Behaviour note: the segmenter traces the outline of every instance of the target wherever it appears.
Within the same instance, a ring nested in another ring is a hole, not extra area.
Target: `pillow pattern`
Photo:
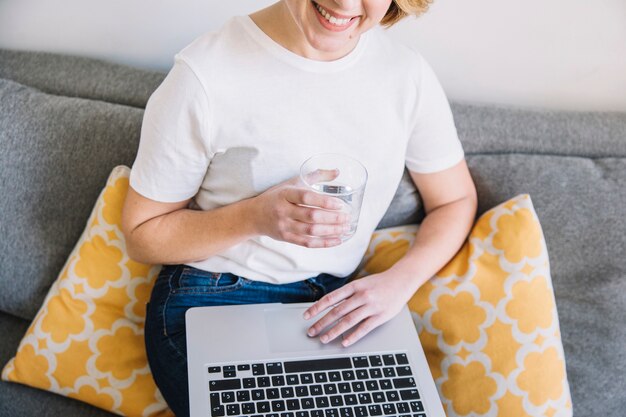
[[[520,195],[490,210],[480,217],[462,248],[441,271],[418,290],[408,303],[433,376],[448,417],[465,416],[568,417],[573,415],[556,307],[550,275],[547,250],[540,224],[529,196]],[[374,232],[359,277],[384,271],[404,255],[414,240],[418,226],[412,225],[379,230]]]
[[[160,267],[141,264],[130,259],[126,252],[124,239],[120,229],[122,205],[128,189],[130,168],[118,165],[112,172],[96,203],[83,233],[19,346],[16,356],[8,362],[2,373],[3,380],[18,382],[80,400],[121,415],[134,416],[172,416],[153,381],[147,361],[143,338],[146,303]]]

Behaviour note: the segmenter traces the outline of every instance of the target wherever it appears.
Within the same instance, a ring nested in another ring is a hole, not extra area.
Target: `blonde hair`
[[[409,15],[418,16],[426,12],[433,0],[393,0],[389,8],[380,23],[384,27],[388,28]]]

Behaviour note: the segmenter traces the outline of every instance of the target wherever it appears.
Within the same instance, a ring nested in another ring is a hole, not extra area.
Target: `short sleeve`
[[[174,202],[186,200],[196,195],[207,171],[211,156],[209,139],[209,104],[206,91],[194,72],[187,62],[177,54],[174,65],[162,83],[149,98],[143,118],[139,148],[130,175],[130,184],[140,195],[161,202]]]
[[[454,166],[463,159],[464,153],[458,137],[451,110],[444,91],[430,65],[418,53],[419,69],[417,100],[417,108],[413,125],[413,129],[410,135],[406,152],[406,165],[409,170],[419,173],[431,173],[441,171]]]

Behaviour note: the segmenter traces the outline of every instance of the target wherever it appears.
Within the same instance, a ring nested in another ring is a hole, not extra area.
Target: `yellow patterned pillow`
[[[550,277],[548,255],[540,224],[528,195],[520,195],[490,210],[479,218],[466,242],[454,258],[433,278],[420,288],[408,303],[442,401],[448,416],[565,417],[573,414],[555,301]],[[403,226],[374,232],[360,276],[381,272],[387,269],[405,254],[414,239],[417,226]]]
[[[78,399],[121,415],[134,416],[173,416],[162,398],[153,380],[148,366],[143,339],[145,306],[160,267],[136,263],[128,257],[120,227],[122,206],[128,187],[129,167],[119,166],[114,168],[90,216],[86,228],[20,344],[16,356],[8,362],[2,373],[3,380],[17,382]]]

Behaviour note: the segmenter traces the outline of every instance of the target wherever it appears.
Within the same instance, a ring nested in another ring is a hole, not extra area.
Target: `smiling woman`
[[[409,15],[425,11],[426,1],[358,0],[281,0],[253,14],[231,18],[219,31],[205,33],[176,55],[174,67],[147,103],[138,153],[132,169],[122,222],[130,257],[148,263],[167,264],[157,279],[147,311],[145,333],[148,358],[157,386],[177,416],[189,415],[186,363],[185,313],[190,307],[259,303],[315,302],[304,316],[316,320],[307,333],[324,344],[338,338],[346,348],[398,314],[413,293],[455,254],[469,231],[476,209],[476,195],[446,97],[431,67],[419,53],[393,41],[379,27],[384,20],[388,26]],[[416,238],[416,245],[388,271],[348,283],[367,248],[370,237],[391,202],[406,166],[418,188],[428,213]],[[335,197],[301,187],[298,174],[302,162],[319,153],[340,153],[357,160],[366,168],[368,179],[354,235],[344,242],[342,235],[352,221]]]

